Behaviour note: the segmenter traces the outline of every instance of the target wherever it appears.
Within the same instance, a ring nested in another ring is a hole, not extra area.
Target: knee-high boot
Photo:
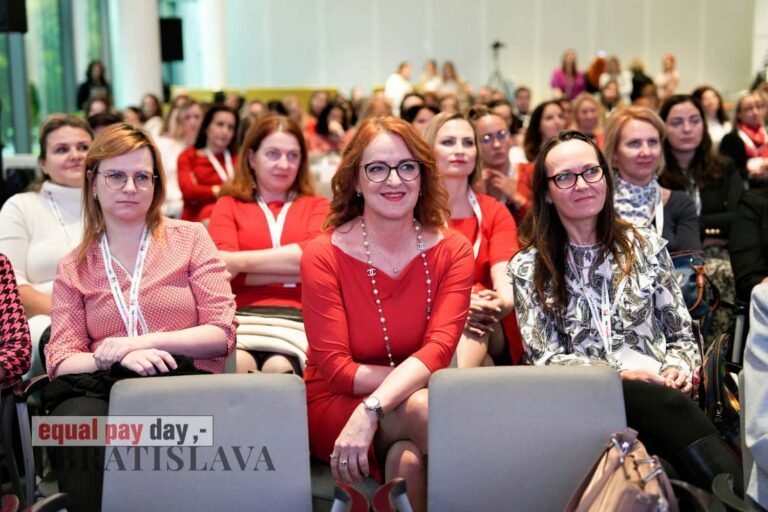
[[[718,474],[727,473],[733,477],[734,491],[738,496],[744,496],[743,470],[741,464],[733,452],[718,434],[712,434],[699,439],[682,450],[678,453],[674,464],[684,479],[707,491],[712,491],[712,481]]]

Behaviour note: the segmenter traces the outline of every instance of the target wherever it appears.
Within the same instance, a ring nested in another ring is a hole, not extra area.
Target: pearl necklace
[[[379,320],[382,327],[383,335],[390,368],[395,366],[391,350],[389,333],[384,315],[383,316],[382,304],[376,284],[376,270],[373,266],[370,250],[370,245],[364,219],[361,215],[360,219],[363,242],[364,249],[368,266],[367,274],[370,278],[374,298],[379,316]],[[432,304],[431,293],[431,279],[425,252],[424,253],[425,245],[422,240],[421,228],[414,217],[413,221],[417,242],[417,249],[421,257],[425,272],[427,289],[426,308],[426,315],[427,321],[430,319]]]

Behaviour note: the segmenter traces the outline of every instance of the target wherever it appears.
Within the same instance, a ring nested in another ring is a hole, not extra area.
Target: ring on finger
[[[339,465],[347,465],[348,463],[348,461],[346,460],[340,460],[339,463]]]
[[[330,456],[330,459],[335,459],[339,457],[340,456],[334,453],[333,452]]]

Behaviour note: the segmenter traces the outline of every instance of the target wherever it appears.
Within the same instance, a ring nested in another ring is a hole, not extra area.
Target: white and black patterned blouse
[[[567,307],[563,320],[559,320],[545,309],[538,299],[533,283],[536,248],[529,248],[518,253],[509,264],[508,272],[512,279],[517,317],[528,357],[536,365],[602,365],[621,370],[624,364],[614,356],[624,345],[641,354],[649,356],[661,365],[660,373],[669,368],[684,370],[690,379],[694,370],[700,363],[699,350],[692,333],[691,320],[673,273],[673,266],[663,240],[655,232],[645,229],[637,230],[646,241],[644,250],[638,240],[631,239],[635,250],[635,262],[620,295],[611,319],[611,354],[606,349],[582,290],[586,290],[595,304],[601,304],[603,279],[609,278],[612,284],[606,288],[613,308],[622,272],[611,254],[607,256],[607,266],[596,260],[599,250],[598,246],[569,246],[575,264],[582,272],[581,281],[567,263],[566,270]],[[604,275],[608,268],[613,273],[609,276]]]

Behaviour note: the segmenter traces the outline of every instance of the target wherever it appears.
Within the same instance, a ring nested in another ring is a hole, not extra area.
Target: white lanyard
[[[264,213],[268,226],[273,248],[277,248],[281,246],[281,238],[287,214],[295,195],[291,193],[288,198],[288,201],[284,204],[276,219],[268,207],[266,202],[260,195],[256,201]]]
[[[206,148],[205,152],[209,161],[222,181],[222,182],[226,182],[234,177],[234,170],[231,155],[228,149],[224,151],[226,170],[223,168],[218,160],[210,150]]]
[[[479,205],[475,192],[470,188],[468,190],[467,196],[476,218],[478,223],[477,234],[475,241],[473,245],[473,251],[475,260],[477,260],[479,253],[481,243],[482,219],[482,212]]]
[[[664,222],[663,203],[661,188],[657,182],[655,185],[657,189],[657,199],[654,212],[655,226],[658,235],[662,238],[663,226]]]
[[[136,257],[129,295],[129,304],[126,305],[113,265],[113,261],[105,233],[102,237],[100,243],[106,273],[113,296],[129,337],[138,336],[139,323],[145,335],[149,331],[140,309],[138,299],[140,282],[150,241],[149,231],[145,225],[142,234],[139,249]]]
[[[615,294],[613,305],[611,306],[608,290],[608,283],[611,279],[612,273],[609,265],[607,259],[603,261],[601,268],[604,272],[600,306],[599,310],[591,297],[588,287],[584,284],[582,271],[576,265],[571,252],[569,248],[568,253],[568,260],[573,272],[576,274],[580,288],[590,310],[593,321],[602,340],[607,354],[612,354],[612,334],[611,317],[616,310],[624,287],[626,283],[626,276],[621,280]]]
[[[63,216],[53,195],[48,189],[46,192],[46,196],[55,217],[66,237],[69,241],[71,245],[76,245],[77,242],[75,241],[69,232],[63,218]]]

